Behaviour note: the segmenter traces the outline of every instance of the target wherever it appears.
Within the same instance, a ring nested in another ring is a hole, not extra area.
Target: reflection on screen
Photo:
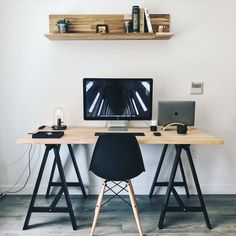
[[[147,119],[151,119],[152,107],[152,79],[88,79],[84,79],[84,105],[85,119]]]

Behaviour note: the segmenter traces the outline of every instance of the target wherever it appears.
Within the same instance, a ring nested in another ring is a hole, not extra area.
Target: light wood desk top
[[[161,132],[161,136],[154,136],[152,132],[147,128],[127,128],[131,132],[144,132],[146,136],[137,136],[137,139],[140,144],[222,144],[224,143],[223,139],[214,136],[197,129],[191,127],[188,131],[187,135],[181,135],[176,133],[176,130],[158,131]],[[32,139],[32,135],[29,134],[17,140],[17,144],[95,144],[98,137],[94,136],[94,132],[103,132],[108,131],[108,128],[98,127],[68,127],[63,137],[58,139]],[[41,131],[46,131],[49,129],[44,129]]]

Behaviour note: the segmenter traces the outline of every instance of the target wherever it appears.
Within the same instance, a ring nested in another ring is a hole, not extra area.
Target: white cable
[[[31,173],[31,168],[30,163],[33,157],[33,154],[31,159],[31,155],[32,145],[31,143],[30,148],[28,154],[28,163],[27,165],[20,176],[15,184],[6,191],[4,192],[7,193],[16,193],[20,191],[24,188],[28,181]],[[9,191],[17,185],[22,178],[27,169],[29,169],[29,173],[25,183],[23,186],[24,187],[19,189],[21,190],[13,191]],[[35,147],[34,150],[35,152]]]
[[[27,153],[30,147],[30,145],[28,145],[26,149],[20,157],[19,159],[11,163],[1,164],[1,166],[10,166],[14,165],[24,158],[24,157],[26,153],[26,151]]]
[[[27,184],[31,175],[31,167],[30,165],[35,153],[36,147],[35,145],[31,156],[31,153],[33,145],[31,144],[30,143],[28,154],[28,163],[27,165],[16,182],[16,183],[7,190],[3,192],[0,196],[1,198],[7,194],[8,193],[17,193],[23,190]],[[15,191],[11,191],[11,189],[13,189],[19,182],[21,180],[27,169],[29,170],[29,172],[26,180],[24,184],[20,189]],[[41,153],[41,148],[40,151]]]

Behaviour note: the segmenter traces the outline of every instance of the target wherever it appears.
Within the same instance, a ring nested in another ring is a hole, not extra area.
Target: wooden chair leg
[[[93,222],[91,231],[90,236],[93,236],[95,231],[96,224],[98,219],[99,214],[102,203],[103,198],[106,186],[105,181],[104,182],[101,189],[100,194],[99,194],[96,206],[95,211]]]
[[[133,211],[135,218],[139,233],[140,236],[143,236],[143,232],[140,219],[139,214],[139,212],[137,204],[134,193],[131,181],[129,179],[128,185],[127,183],[127,188],[128,190],[131,203]]]

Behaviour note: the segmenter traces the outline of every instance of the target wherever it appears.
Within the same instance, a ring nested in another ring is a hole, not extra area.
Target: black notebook
[[[64,131],[40,131],[38,132],[33,134],[32,137],[33,138],[60,138],[64,135]]]

